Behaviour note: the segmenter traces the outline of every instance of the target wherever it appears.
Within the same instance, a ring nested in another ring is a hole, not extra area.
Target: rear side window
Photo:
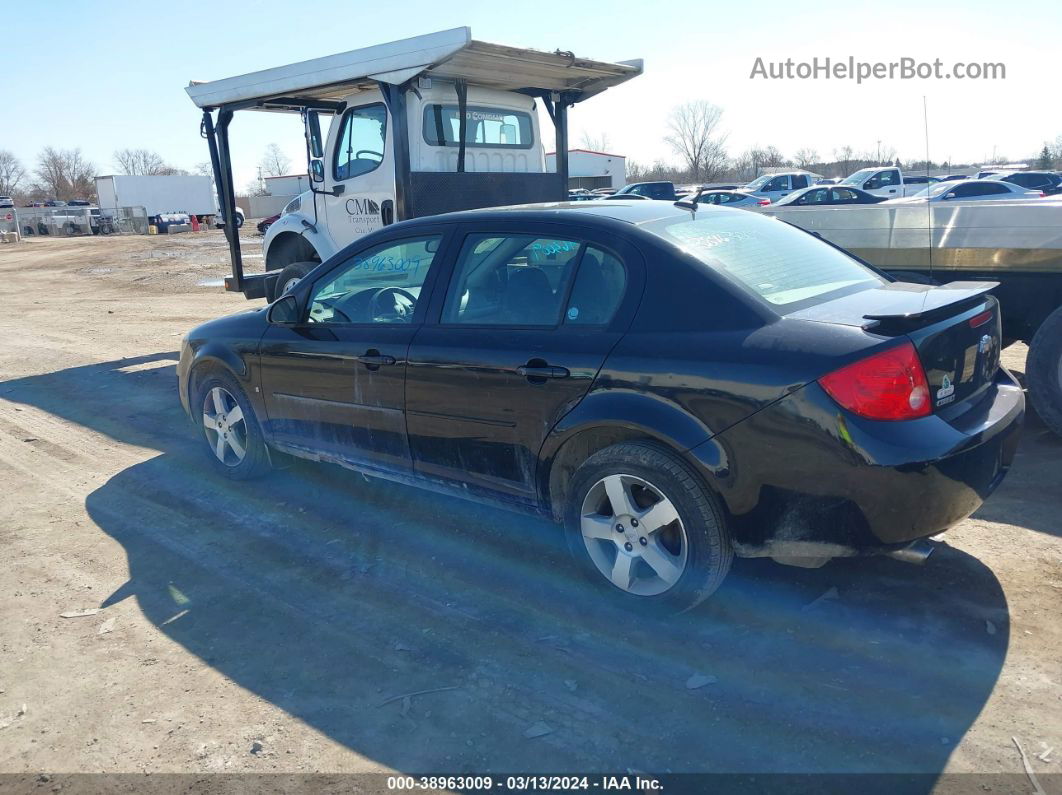
[[[443,323],[497,326],[557,326],[560,321],[562,308],[582,246],[575,240],[541,238],[530,235],[503,235],[473,234],[466,238],[452,276],[443,311]]]
[[[466,125],[465,144],[469,147],[528,149],[534,145],[534,134],[530,115],[525,112],[506,109],[467,106],[465,117]],[[425,141],[430,145],[456,147],[460,140],[460,113],[457,105],[430,104],[425,106],[423,114],[423,133]]]
[[[691,220],[664,219],[644,225],[642,228],[659,235],[701,261],[706,266],[724,275],[769,303],[782,307],[807,302],[847,288],[869,287],[884,283],[881,277],[846,254],[804,232],[777,220],[750,213],[743,213],[719,218],[705,213]]]
[[[564,323],[571,325],[605,325],[611,320],[622,299],[626,283],[626,272],[624,266],[616,257],[594,246],[587,246],[578,266],[578,272],[567,305]]]

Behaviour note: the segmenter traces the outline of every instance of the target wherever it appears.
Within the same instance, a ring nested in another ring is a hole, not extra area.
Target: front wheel
[[[1029,396],[1038,415],[1055,434],[1062,436],[1062,307],[1059,307],[1043,321],[1030,343],[1026,366]]]
[[[272,300],[276,300],[286,294],[303,278],[320,263],[309,261],[291,263],[284,267],[276,280]]]
[[[197,410],[196,420],[205,443],[208,456],[215,469],[228,478],[242,480],[258,477],[270,469],[270,459],[254,410],[244,391],[234,377],[223,371],[211,371],[199,381],[193,409]]]
[[[569,493],[565,522],[569,549],[588,577],[605,591],[633,606],[664,612],[679,612],[690,608],[707,598],[720,586],[732,563],[733,551],[725,521],[714,497],[684,461],[663,447],[651,442],[626,442],[606,448],[589,457],[575,473]]]

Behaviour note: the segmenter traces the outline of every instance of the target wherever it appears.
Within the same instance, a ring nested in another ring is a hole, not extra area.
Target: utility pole
[[[881,166],[881,141],[880,138],[877,142],[877,165]]]

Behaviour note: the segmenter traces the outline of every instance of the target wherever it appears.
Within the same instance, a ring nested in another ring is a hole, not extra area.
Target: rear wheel
[[[715,499],[685,462],[665,448],[650,442],[628,442],[611,446],[592,455],[574,474],[568,499],[566,525],[569,549],[588,577],[605,591],[633,606],[666,612],[677,612],[693,607],[713,593],[723,581],[732,563],[733,551],[722,514]]]
[[[251,403],[235,378],[225,371],[211,371],[200,379],[193,408],[196,412],[195,417],[205,443],[208,456],[215,469],[225,476],[237,480],[251,479],[260,476],[270,469],[269,455]]]
[[[1048,427],[1055,433],[1062,436],[1062,306],[1045,319],[1031,341],[1027,359],[1026,373],[1029,395],[1037,413]]]

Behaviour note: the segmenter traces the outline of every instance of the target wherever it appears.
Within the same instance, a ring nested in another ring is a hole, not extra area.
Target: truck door
[[[326,163],[327,180],[326,185],[333,195],[326,195],[325,200],[329,233],[338,249],[394,220],[395,171],[390,119],[386,106],[381,100],[348,108],[339,120]]]
[[[889,198],[898,198],[904,195],[901,175],[898,169],[883,169],[875,174],[864,183],[862,188],[873,195]]]

